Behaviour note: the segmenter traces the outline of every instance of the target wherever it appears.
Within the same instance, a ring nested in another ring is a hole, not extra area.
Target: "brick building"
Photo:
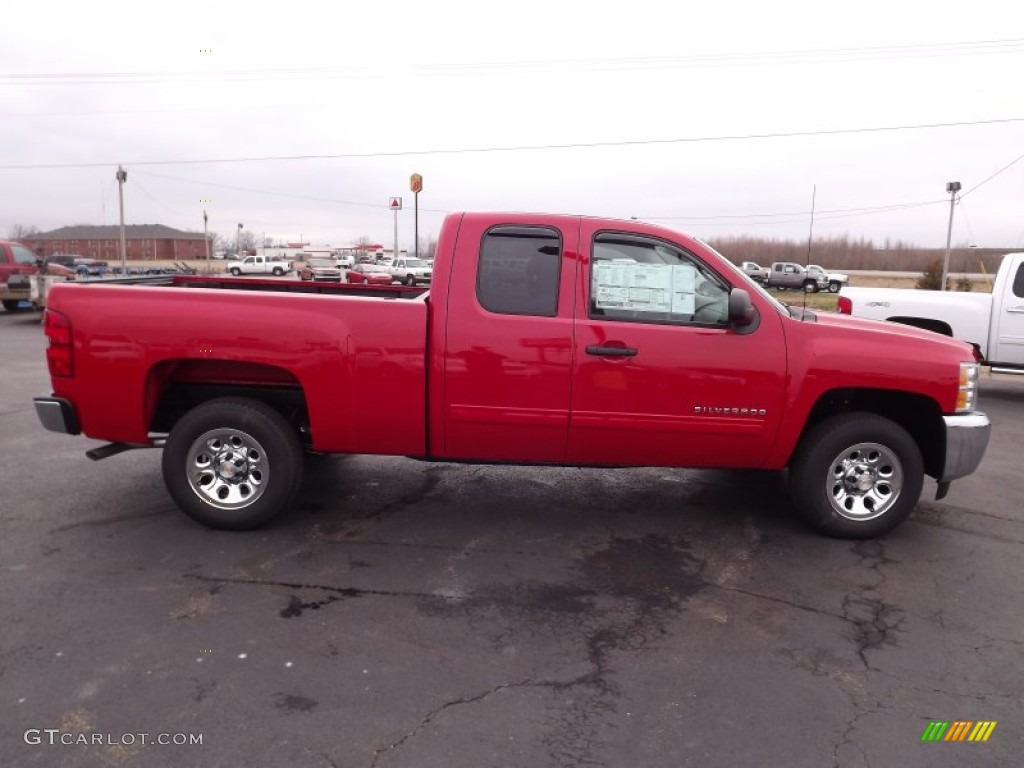
[[[206,247],[203,233],[187,232],[160,224],[150,225],[125,225],[127,260],[152,261],[174,261],[206,258]],[[120,258],[120,227],[116,225],[99,226],[75,225],[25,237],[22,242],[35,250],[42,248],[45,256],[57,254],[69,254],[114,262]]]

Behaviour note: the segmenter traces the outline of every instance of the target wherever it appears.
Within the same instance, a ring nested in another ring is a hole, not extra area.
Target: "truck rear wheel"
[[[872,538],[887,533],[905,520],[918,502],[923,484],[923,460],[916,442],[901,426],[886,418],[870,413],[845,413],[827,418],[811,429],[801,441],[790,463],[789,476],[792,497],[797,511],[806,522],[821,533],[834,537],[856,539]]]
[[[162,457],[162,470],[167,490],[181,509],[194,520],[212,528],[231,530],[248,530],[262,526],[290,504],[301,485],[303,459],[298,435],[280,413],[262,402],[247,398],[219,398],[195,407],[175,424],[167,440]]]

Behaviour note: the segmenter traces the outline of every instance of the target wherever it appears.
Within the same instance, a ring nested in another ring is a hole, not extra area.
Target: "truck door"
[[[992,319],[993,326],[990,332],[994,338],[994,345],[989,358],[994,361],[1009,364],[1024,365],[1024,253],[1013,257],[1017,263],[1008,265],[1008,273],[1000,295],[993,298],[998,307]]]
[[[581,261],[573,375],[568,461],[581,464],[756,467],[767,458],[781,421],[786,375],[786,355],[781,316],[760,296],[751,297],[759,310],[756,325],[733,329],[728,323],[729,273],[718,273],[708,265],[715,261],[695,243],[685,247],[657,236],[602,229],[600,223],[583,220],[580,233]]]
[[[465,215],[458,233],[449,280],[445,348],[443,352],[443,454],[448,457],[504,461],[557,462],[564,461],[569,414],[573,321],[573,288],[575,279],[578,221],[577,217],[531,216],[496,222],[493,216]]]

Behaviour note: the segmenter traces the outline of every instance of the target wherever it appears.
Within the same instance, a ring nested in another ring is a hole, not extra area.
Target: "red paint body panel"
[[[577,290],[575,359],[572,414],[568,457],[571,462],[585,464],[746,467],[763,465],[781,423],[787,364],[786,343],[779,314],[760,296],[752,297],[762,320],[752,333],[738,333],[733,329],[626,322],[588,317],[591,243],[600,231],[644,234],[680,245],[714,268],[725,281],[742,288],[736,276],[722,270],[716,256],[695,240],[644,224],[583,219],[580,248],[585,254]],[[594,357],[585,353],[589,345],[622,346],[638,350],[634,357]],[[755,414],[716,416],[695,409],[736,408],[751,410]]]
[[[147,390],[160,384],[149,379],[153,371],[182,370],[181,381],[196,380],[188,372],[199,360],[213,363],[202,378],[210,382],[239,383],[237,374],[217,376],[215,365],[236,362],[251,363],[252,374],[240,382],[278,384],[293,380],[304,389],[314,449],[323,451],[423,455],[425,447],[424,425],[426,304],[421,301],[389,301],[370,298],[311,294],[278,295],[251,290],[244,291],[70,284],[53,287],[49,307],[72,318],[76,375],[69,379],[54,378],[54,393],[74,403],[85,435],[115,442],[145,443],[156,398],[146,398]]]
[[[815,323],[792,318],[712,250],[681,233],[641,222],[536,214],[449,214],[439,236],[431,291],[340,286],[296,289],[299,282],[180,278],[170,287],[89,284],[53,286],[48,305],[71,319],[75,375],[53,378],[54,393],[71,401],[87,436],[118,442],[145,443],[157,402],[170,383],[214,383],[301,388],[308,410],[313,448],[320,451],[408,455],[467,460],[585,464],[780,468],[785,466],[816,402],[839,387],[912,392],[932,400],[943,414],[954,412],[960,363],[974,359],[968,345],[921,330],[821,313]],[[759,317],[754,330],[690,325],[662,325],[588,317],[591,250],[595,235],[608,231],[658,238],[688,251],[730,286],[747,290]],[[562,243],[557,310],[553,317],[499,314],[484,309],[477,296],[477,262],[484,234],[495,225],[542,226],[556,230]],[[632,357],[593,356],[586,351],[592,345],[636,348]]]

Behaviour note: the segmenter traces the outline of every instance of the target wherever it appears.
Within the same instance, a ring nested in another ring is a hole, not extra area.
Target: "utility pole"
[[[961,184],[958,180],[946,184],[946,190],[951,196],[949,217],[946,246],[943,267],[940,290],[944,291],[947,290],[947,277],[949,265],[951,238],[956,194],[961,188]]]
[[[116,177],[118,182],[119,194],[120,218],[120,244],[121,270],[122,277],[128,275],[126,264],[126,243],[124,215],[123,186],[127,179],[127,172],[123,167],[119,165]]]
[[[238,223],[237,227],[236,244],[236,253],[237,257],[241,259],[242,256],[240,244],[241,233],[243,228],[243,223]]]

